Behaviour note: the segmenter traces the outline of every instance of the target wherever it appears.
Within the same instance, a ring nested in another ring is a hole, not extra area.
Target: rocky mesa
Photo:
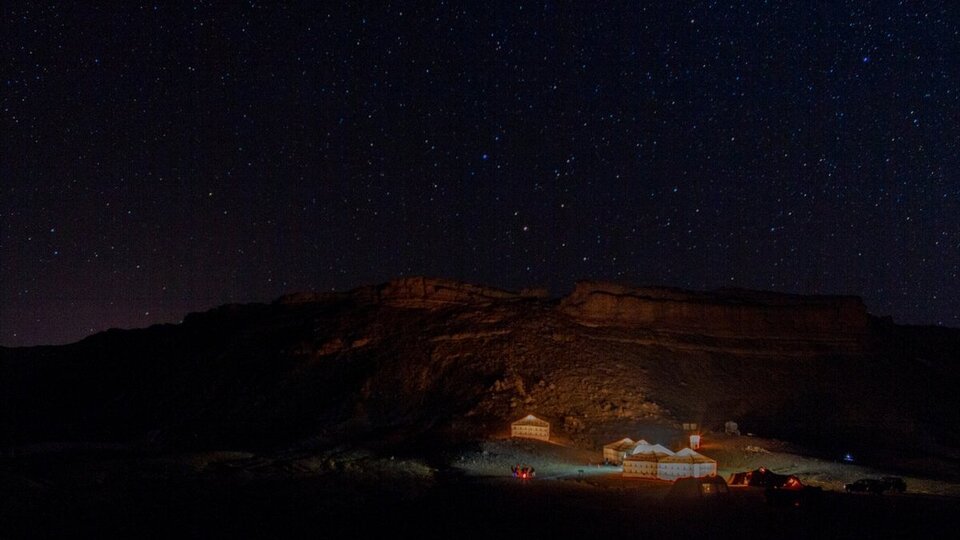
[[[577,284],[575,290],[560,302],[560,310],[581,324],[592,326],[624,326],[672,333],[744,340],[757,339],[765,341],[783,339],[832,345],[836,352],[861,352],[869,331],[869,316],[861,299],[853,296],[805,296],[731,289],[703,292],[651,287],[631,287],[612,283],[585,281]]]
[[[587,448],[640,426],[667,430],[690,419],[709,427],[735,418],[748,430],[813,445],[857,444],[866,449],[904,452],[904,440],[923,452],[960,443],[960,413],[944,407],[960,380],[956,360],[960,345],[960,330],[904,327],[868,315],[861,301],[853,297],[800,296],[737,290],[698,292],[583,281],[565,298],[549,298],[542,289],[516,293],[449,280],[413,277],[339,293],[298,293],[269,304],[230,305],[186,317],[181,324],[101,333],[66,346],[0,349],[0,447],[68,440],[132,441],[176,447],[274,447],[292,444],[337,445],[359,440],[390,444],[422,437],[452,441],[477,440],[497,434],[518,414],[535,413],[553,422],[558,437]]]

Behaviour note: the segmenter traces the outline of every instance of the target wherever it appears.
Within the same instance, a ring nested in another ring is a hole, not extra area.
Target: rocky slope
[[[271,304],[232,305],[189,316],[180,324],[98,334],[73,345],[0,350],[0,446],[13,447],[56,441],[124,441],[150,448],[221,447],[277,448],[305,445],[361,444],[391,448],[417,440],[454,442],[480,439],[503,431],[510,419],[532,412],[551,421],[557,437],[588,448],[641,428],[671,436],[678,421],[697,421],[710,428],[732,417],[745,429],[823,448],[858,448],[878,456],[894,453],[949,455],[960,443],[960,415],[949,403],[957,382],[960,330],[900,327],[871,317],[854,297],[804,297],[746,291],[691,292],[584,282],[568,297],[553,301],[540,290],[515,293],[439,279],[406,278],[345,293],[288,295]]]

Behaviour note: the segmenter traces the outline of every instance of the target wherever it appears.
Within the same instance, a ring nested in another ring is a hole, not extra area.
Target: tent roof
[[[545,427],[549,427],[549,423],[530,414],[525,417],[518,420],[512,423],[513,426],[519,425],[530,426]]]
[[[648,461],[657,462],[665,458],[672,456],[673,452],[659,444],[652,445],[648,444],[640,445],[638,444],[624,460],[639,461]]]
[[[677,452],[675,455],[664,458],[664,462],[683,463],[716,463],[716,461],[701,454],[700,454],[689,448],[685,448]]]
[[[623,439],[604,445],[604,449],[611,449],[619,451],[627,451],[635,446],[636,442],[629,438],[623,438]]]
[[[645,441],[639,441],[630,452],[632,454],[656,454],[664,456],[671,456],[675,453],[660,444],[650,444]]]

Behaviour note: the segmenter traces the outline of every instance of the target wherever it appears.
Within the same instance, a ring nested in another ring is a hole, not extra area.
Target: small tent
[[[606,463],[617,464],[621,464],[626,455],[637,443],[629,438],[624,438],[622,439],[603,446],[603,458]]]
[[[728,485],[773,488],[778,488],[795,489],[803,485],[796,476],[792,475],[777,474],[764,467],[761,467],[753,471],[740,472],[732,474]]]
[[[531,414],[512,423],[511,428],[511,436],[519,438],[528,438],[549,441],[550,433],[550,424]]]

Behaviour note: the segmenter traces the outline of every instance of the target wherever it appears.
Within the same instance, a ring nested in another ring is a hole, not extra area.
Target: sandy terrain
[[[778,473],[796,475],[805,484],[839,492],[844,490],[844,485],[861,478],[878,478],[884,476],[899,476],[906,481],[910,493],[960,497],[960,484],[946,481],[897,473],[801,455],[795,449],[780,441],[750,437],[716,436],[706,436],[700,452],[718,461],[718,473],[725,478],[736,472],[754,470],[762,466]],[[584,450],[576,447],[531,440],[500,439],[484,443],[480,451],[463,454],[450,466],[463,470],[467,475],[481,477],[509,476],[513,464],[526,464],[536,467],[538,480],[581,480],[592,484],[621,487],[640,486],[650,487],[663,482],[621,478],[619,467],[601,465],[602,450]]]
[[[621,478],[618,467],[597,465],[602,452],[536,441],[497,439],[451,454],[449,466],[416,457],[380,455],[368,451],[344,450],[267,456],[235,451],[202,452],[148,457],[104,453],[38,454],[0,460],[0,538],[83,537],[299,537],[362,538],[381,534],[385,529],[400,538],[444,538],[589,537],[606,534],[680,538],[752,538],[907,537],[934,534],[949,526],[960,505],[955,484],[907,477],[908,494],[875,496],[826,491],[822,505],[797,509],[773,507],[765,502],[763,489],[735,489],[725,501],[671,499],[669,482]],[[806,482],[832,489],[861,476],[880,476],[883,472],[798,456],[776,441],[744,437],[708,440],[703,453],[721,460],[721,473],[764,465],[775,471],[796,474]],[[529,482],[511,478],[510,466],[519,463],[536,466],[538,476]]]

